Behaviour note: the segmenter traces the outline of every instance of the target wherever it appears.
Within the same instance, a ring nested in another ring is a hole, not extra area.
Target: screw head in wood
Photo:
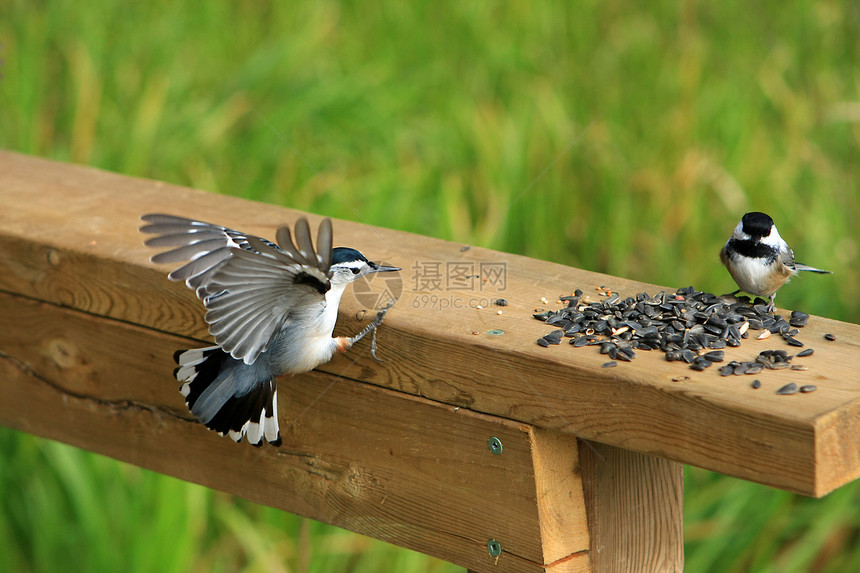
[[[494,539],[490,539],[487,544],[488,551],[490,556],[497,557],[501,555],[502,549],[500,543]]]
[[[488,440],[488,445],[489,449],[492,453],[496,455],[500,455],[503,451],[503,447],[502,443],[498,438],[494,436]]]

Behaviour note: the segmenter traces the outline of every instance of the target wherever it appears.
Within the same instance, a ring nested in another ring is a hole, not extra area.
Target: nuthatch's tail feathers
[[[207,427],[238,442],[246,435],[251,445],[260,446],[263,439],[276,446],[281,444],[277,414],[277,391],[274,378],[255,380],[245,384],[237,384],[238,377],[248,382],[247,376],[254,376],[255,370],[236,360],[216,346],[176,352],[174,358],[179,366],[175,371],[176,379],[183,383],[180,390],[190,411]],[[245,389],[244,393],[236,394],[236,389]]]
[[[819,269],[800,263],[795,263],[795,269],[798,271],[805,271],[817,273],[822,274],[832,274],[832,271],[823,270]]]

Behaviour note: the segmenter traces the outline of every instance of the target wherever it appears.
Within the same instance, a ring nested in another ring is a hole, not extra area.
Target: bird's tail
[[[277,414],[277,390],[274,378],[269,375],[259,375],[254,367],[235,359],[216,346],[175,352],[174,359],[178,365],[174,373],[178,381],[183,382],[180,390],[191,413],[207,427],[238,442],[246,435],[251,445],[260,446],[263,439],[276,446],[281,444]]]
[[[818,269],[801,263],[795,263],[795,269],[799,271],[805,271],[817,273],[822,274],[832,274],[832,272],[830,271]]]

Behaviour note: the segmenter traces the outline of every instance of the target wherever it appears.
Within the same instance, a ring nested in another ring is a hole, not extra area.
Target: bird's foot
[[[376,356],[377,344],[377,329],[382,322],[387,311],[395,304],[396,300],[392,298],[385,307],[384,307],[378,312],[375,321],[376,325],[373,329],[371,343],[371,355],[374,360],[381,362],[381,360]]]
[[[371,346],[371,355],[376,361],[381,361],[376,355],[377,346],[376,337],[376,331],[383,321],[386,314],[390,308],[394,305],[396,301],[395,299],[391,299],[388,304],[377,312],[376,318],[363,329],[355,336],[347,340],[348,346],[349,347],[360,340],[369,333],[372,333]]]

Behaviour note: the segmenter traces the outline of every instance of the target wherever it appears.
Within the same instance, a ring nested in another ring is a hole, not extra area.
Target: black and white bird
[[[720,252],[720,258],[740,289],[732,294],[742,291],[758,296],[769,298],[768,310],[773,313],[775,293],[796,274],[800,271],[828,274],[832,272],[815,268],[796,262],[792,250],[780,235],[771,217],[762,212],[751,212],[745,214]]]
[[[192,414],[207,427],[238,442],[244,437],[257,446],[264,440],[278,446],[281,442],[278,420],[276,376],[306,372],[331,359],[335,352],[345,351],[380,325],[393,300],[378,313],[375,319],[354,337],[333,337],[339,303],[347,285],[367,274],[401,270],[371,262],[354,248],[332,248],[332,224],[327,217],[319,225],[315,250],[307,220],[301,217],[295,224],[295,244],[287,226],[277,229],[277,243],[221,226],[167,214],[148,214],[141,217],[146,224],[139,231],[156,236],[144,241],[147,246],[170,249],[150,258],[155,263],[187,262],[169,274],[168,279],[182,281],[195,292],[207,310],[205,318],[216,345],[176,352],[176,379],[182,383],[180,390]]]

